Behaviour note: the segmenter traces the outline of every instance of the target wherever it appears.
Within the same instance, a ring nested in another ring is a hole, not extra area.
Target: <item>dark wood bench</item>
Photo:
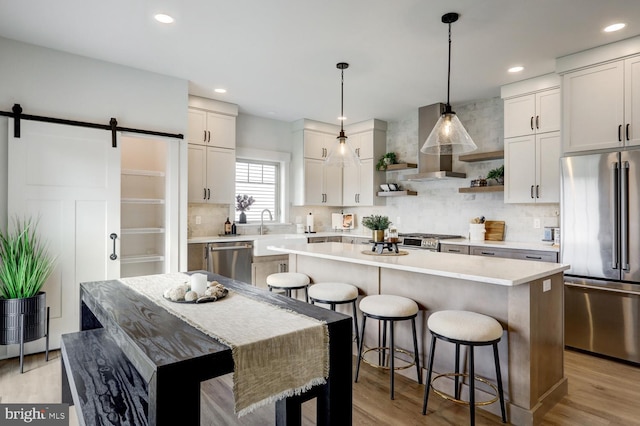
[[[129,361],[118,345],[103,328],[98,328],[74,333],[64,334],[61,339],[62,373],[62,403],[75,404],[79,425],[113,424],[126,425],[148,425],[148,385],[142,377]]]

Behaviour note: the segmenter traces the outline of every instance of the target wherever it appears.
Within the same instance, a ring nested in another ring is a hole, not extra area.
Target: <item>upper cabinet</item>
[[[561,152],[560,135],[560,78],[555,73],[504,86],[501,91],[504,100],[504,129],[505,135],[504,144],[505,172],[504,203],[556,203],[560,202],[559,183],[560,176],[559,161]]]
[[[636,37],[557,59],[556,68],[562,76],[563,110],[563,152],[590,151],[600,149],[615,149],[630,146],[640,145],[640,37]]]
[[[230,149],[235,149],[236,131],[235,116],[231,116],[194,108],[189,108],[188,115],[188,143],[219,147]]]
[[[343,168],[343,206],[371,206],[385,203],[384,199],[375,196],[386,177],[384,173],[380,173],[375,170],[375,163],[384,155],[386,147],[386,123],[379,120],[371,120],[351,126],[348,135],[351,145],[360,159],[361,163],[360,167]],[[358,133],[355,132],[366,129]]]
[[[559,88],[553,88],[548,90],[543,90],[538,92],[510,98],[504,100],[504,137],[507,138],[543,133],[560,130],[560,92]]]
[[[188,123],[188,202],[199,203],[231,204],[234,200],[235,190],[235,147],[237,106],[208,99],[189,96]]]
[[[360,167],[337,168],[325,166],[324,161],[333,148],[338,144],[337,137],[339,130],[338,126],[305,119],[294,122],[291,175],[292,201],[294,205],[357,206],[370,206],[383,203],[373,195],[384,177],[375,173],[375,161],[384,154],[386,143],[386,122],[378,120],[370,120],[345,127],[349,143],[359,157],[362,163]]]
[[[629,59],[612,62],[565,74],[563,78],[564,124],[564,151],[568,152],[620,147],[640,144],[640,107],[640,92],[637,87],[640,83],[640,56]],[[631,89],[636,86],[635,94]]]

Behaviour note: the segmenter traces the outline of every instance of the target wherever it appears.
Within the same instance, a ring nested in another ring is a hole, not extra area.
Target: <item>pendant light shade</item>
[[[442,16],[442,22],[448,24],[449,28],[449,42],[447,97],[447,102],[444,111],[426,140],[420,151],[426,154],[440,155],[442,154],[446,155],[467,153],[476,150],[477,147],[451,107],[450,102],[451,49],[451,24],[457,21],[459,16],[457,13],[448,13]]]
[[[348,68],[349,64],[342,62],[336,65],[341,71],[341,117],[340,115],[341,127],[340,132],[337,138],[337,142],[330,151],[325,161],[325,165],[335,167],[347,167],[360,166],[361,163],[359,158],[349,143],[343,128],[344,116],[344,69]]]

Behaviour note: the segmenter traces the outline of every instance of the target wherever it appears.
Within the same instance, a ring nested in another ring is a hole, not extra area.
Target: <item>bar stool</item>
[[[309,299],[311,304],[320,303],[330,305],[330,309],[335,311],[336,305],[352,303],[354,326],[357,348],[360,341],[358,328],[356,303],[358,295],[358,288],[350,284],[338,282],[324,282],[311,285],[308,290]]]
[[[365,360],[364,361],[378,368],[390,369],[390,399],[394,400],[394,371],[397,369],[404,369],[415,365],[419,384],[422,384],[422,376],[420,368],[419,356],[416,331],[415,319],[419,310],[417,303],[411,299],[399,296],[391,295],[371,295],[363,298],[360,302],[360,309],[363,313],[361,335],[359,348],[355,379],[357,383],[359,373],[360,363],[363,358],[363,351],[366,321],[369,318],[375,319],[383,321],[383,346],[369,349],[365,353],[373,350],[382,352],[381,365],[374,365]],[[401,349],[396,349],[394,341],[394,322],[403,320],[411,320],[414,346],[414,362],[406,366],[396,368],[394,365],[395,352],[409,353]],[[386,330],[387,322],[390,322],[390,346],[386,348]],[[386,350],[389,350],[389,367],[384,367],[385,362],[384,355]]]
[[[460,404],[468,404],[470,408],[470,425],[475,425],[475,405],[488,405],[495,402],[499,399],[501,407],[502,422],[506,424],[505,406],[499,360],[498,345],[503,333],[502,327],[498,321],[491,317],[473,312],[463,311],[446,310],[433,313],[428,320],[428,328],[432,335],[422,413],[426,415],[430,387],[437,395]],[[455,373],[440,374],[431,380],[436,341],[438,338],[455,344]],[[497,387],[484,378],[475,376],[474,363],[474,347],[479,346],[488,346],[493,345],[494,359],[496,371]],[[437,378],[455,376],[455,397],[450,396],[434,388],[432,384]],[[475,380],[478,380],[490,386],[497,395],[489,401],[475,402]],[[459,373],[459,365],[460,345],[469,346],[469,374]],[[460,401],[460,392],[458,384],[459,377],[469,377],[469,401]]]
[[[291,290],[305,289],[305,300],[308,304],[308,287],[310,283],[310,278],[305,274],[294,272],[283,272],[281,273],[276,273],[268,275],[266,279],[266,282],[270,291],[277,289],[284,290],[286,296],[291,297]]]

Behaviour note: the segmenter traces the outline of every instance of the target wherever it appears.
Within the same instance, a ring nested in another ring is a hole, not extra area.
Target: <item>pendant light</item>
[[[331,150],[325,160],[325,165],[336,167],[343,167],[360,166],[361,163],[359,158],[348,142],[343,128],[343,124],[345,119],[344,114],[344,70],[348,68],[349,64],[344,62],[340,62],[335,66],[341,70],[341,116],[339,117],[341,124],[340,132],[337,138],[338,143]]]
[[[447,91],[447,101],[444,111],[422,147],[420,151],[426,154],[438,155],[442,154],[446,155],[466,153],[476,150],[477,147],[454,112],[452,111],[450,103],[450,86],[451,64],[451,24],[457,21],[459,16],[457,13],[448,13],[442,16],[442,22],[449,25],[449,41]]]

